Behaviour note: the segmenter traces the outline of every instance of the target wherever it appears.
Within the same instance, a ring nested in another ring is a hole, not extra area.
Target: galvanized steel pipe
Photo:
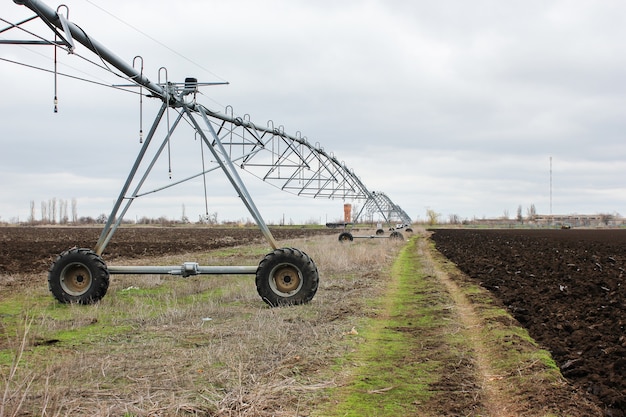
[[[108,266],[108,270],[110,274],[143,274],[166,275],[177,275],[188,276],[204,274],[215,274],[219,275],[230,274],[234,275],[251,274],[255,274],[257,270],[257,266],[203,266],[193,263],[184,263],[183,265],[173,266]]]
[[[143,86],[162,99],[165,99],[166,93],[161,86],[151,81],[110,51],[96,40],[90,37],[80,28],[71,22],[65,21],[73,39],[77,41],[123,73],[136,83]],[[64,32],[63,24],[57,12],[38,0],[14,0],[14,3],[26,6],[47,22],[55,26],[63,32]]]

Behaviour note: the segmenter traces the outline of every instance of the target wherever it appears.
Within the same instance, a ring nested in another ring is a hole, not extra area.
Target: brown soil
[[[106,262],[120,258],[133,258],[169,255],[264,242],[264,236],[258,228],[171,227],[122,227],[117,230],[103,254]],[[80,247],[93,248],[101,233],[101,228],[93,227],[0,227],[0,274],[46,272],[58,254],[72,247]],[[335,230],[280,227],[270,229],[276,239],[288,239],[317,234],[337,234]]]
[[[564,376],[582,389],[596,397],[605,410],[605,416],[626,417],[626,291],[623,285],[626,265],[626,230],[451,230],[435,230],[432,236],[438,250],[470,277],[492,292],[521,324],[527,328],[531,336],[550,352],[560,367]]]
[[[623,289],[620,285],[624,257],[623,252],[609,250],[594,240],[575,238],[577,231],[560,231],[545,235],[529,232],[486,232],[437,230],[433,237],[439,249],[470,276],[462,279],[476,279],[502,299],[521,323],[528,327],[532,336],[551,351],[567,377],[595,395],[604,404],[606,416],[622,416],[624,386],[602,379],[609,374],[623,384],[625,367],[618,366],[625,352],[607,342],[613,334],[623,345],[624,337],[623,323],[612,330],[606,328],[604,322],[621,323],[624,317]],[[547,406],[567,412],[559,415],[597,415],[581,409],[580,413],[568,412],[586,403],[565,386],[547,390],[545,384],[518,388],[522,397],[509,398],[499,386],[507,382],[491,375],[488,356],[481,355],[481,344],[473,344],[475,359],[467,352],[448,362],[449,368],[436,387],[440,392],[429,405],[434,411],[430,415],[465,416],[473,410],[482,410],[493,416],[526,415],[546,415]],[[36,274],[45,274],[50,264],[60,252],[72,246],[93,247],[100,233],[100,228],[56,227],[0,227],[0,292],[7,290],[23,290],[24,280]],[[118,231],[104,254],[105,261],[199,252],[215,248],[263,242],[263,236],[257,228],[125,227]],[[322,286],[320,297],[326,307],[310,326],[314,328],[339,322],[358,313],[365,315],[367,310],[351,301],[361,292],[372,293],[374,282],[384,286],[384,278],[378,275],[378,261],[369,258],[353,266],[358,279],[336,281],[333,285]],[[557,280],[561,285],[569,287],[555,293],[549,278],[535,279],[543,275],[555,275],[559,264],[566,271],[583,269],[588,262],[604,271],[602,282],[598,283],[590,272],[581,272],[567,281]],[[575,309],[579,300],[590,299],[593,285],[600,285],[594,309],[588,305],[586,310],[596,313],[611,308],[615,315],[595,325]],[[559,323],[560,350],[572,349],[568,356],[561,357],[532,327],[543,329]],[[337,230],[289,228],[272,228],[276,239],[287,239],[314,234],[337,234]],[[471,307],[455,297],[454,285],[463,285],[460,277],[455,278],[456,284],[436,273],[437,278],[451,295],[461,314],[463,309],[471,311]],[[564,292],[577,301],[560,307],[560,317],[551,313]],[[563,254],[556,266],[543,266],[542,255],[552,253]],[[568,339],[566,333],[572,334],[584,328],[585,334],[594,337],[592,342]],[[576,248],[587,250],[587,256],[576,260],[577,268],[570,266],[574,262],[564,255],[574,252]],[[459,324],[469,329],[477,325],[468,312]],[[617,359],[599,364],[591,360],[614,354]],[[596,378],[576,379],[576,374],[585,371]],[[622,233],[622,241],[615,243],[615,250],[626,241],[626,233]],[[180,339],[181,328],[172,329]],[[568,235],[574,239],[553,239]],[[329,332],[320,327],[316,332],[323,333]],[[488,281],[487,277],[498,277],[496,281]],[[224,329],[225,334],[231,334],[233,329]],[[523,255],[523,246],[531,255]],[[456,350],[448,349],[449,356]],[[585,242],[592,244],[593,252]]]

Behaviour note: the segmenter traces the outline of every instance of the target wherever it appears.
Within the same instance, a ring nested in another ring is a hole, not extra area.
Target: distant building
[[[543,226],[551,226],[586,227],[616,227],[626,225],[626,219],[616,214],[595,214],[591,215],[579,214],[571,214],[569,215],[536,215],[533,223]]]
[[[466,225],[477,225],[491,227],[516,227],[521,225],[525,226],[545,228],[564,228],[587,227],[593,228],[604,227],[622,227],[626,226],[626,218],[615,214],[595,214],[591,215],[581,214],[557,215],[549,215],[537,214],[532,219],[524,218],[521,222],[516,219],[506,219],[502,218],[496,219],[479,219],[475,218],[471,220],[462,222]]]

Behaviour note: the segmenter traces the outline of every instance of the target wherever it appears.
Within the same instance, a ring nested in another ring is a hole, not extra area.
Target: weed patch
[[[60,305],[50,297],[44,275],[0,277],[10,291],[0,291],[0,393],[3,397],[0,417],[12,415],[169,416],[291,417],[296,415],[343,416],[429,416],[502,415],[488,408],[486,381],[501,385],[502,403],[518,402],[526,415],[565,415],[556,411],[568,388],[547,352],[541,350],[522,332],[506,328],[517,323],[480,287],[466,283],[452,266],[432,257],[423,234],[406,242],[377,239],[340,244],[335,235],[283,240],[280,245],[302,248],[316,262],[320,275],[319,291],[311,303],[302,306],[270,308],[258,297],[252,276],[235,276],[174,278],[155,275],[113,276],[107,296],[94,306]],[[191,257],[214,264],[255,264],[269,249],[255,245],[153,257],[115,260],[118,265],[179,265]],[[474,311],[475,325],[460,320],[464,313],[458,299],[442,283],[441,271],[450,276]],[[475,337],[481,341],[492,372],[479,378],[484,367],[478,359]],[[546,398],[555,398],[552,409],[541,402]],[[584,411],[565,414],[574,417],[594,414]]]
[[[258,297],[252,276],[212,276],[173,278],[154,275],[125,275],[113,277],[106,297],[94,306],[59,305],[48,294],[45,280],[40,276],[19,279],[36,283],[28,292],[13,290],[1,299],[3,344],[0,348],[0,383],[10,399],[2,416],[14,414],[172,416],[210,415],[225,416],[292,416],[300,410],[313,410],[326,396],[326,390],[335,385],[338,377],[331,367],[349,351],[344,334],[373,310],[365,305],[367,300],[375,297],[400,246],[390,242],[368,242],[364,245],[340,245],[334,236],[283,241],[281,245],[302,248],[316,261],[321,278],[318,293],[311,304],[271,309]],[[198,253],[128,260],[127,264],[179,265],[190,258],[209,260],[212,264],[255,264],[269,249],[256,245]],[[24,329],[23,318],[28,311],[32,324],[21,349],[20,329]],[[15,372],[10,374],[17,352],[20,358]]]

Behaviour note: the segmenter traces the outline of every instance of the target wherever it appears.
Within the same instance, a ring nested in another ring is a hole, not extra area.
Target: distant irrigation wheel
[[[352,234],[348,232],[344,232],[340,234],[338,238],[339,242],[343,242],[352,241],[354,240],[354,238]]]
[[[403,234],[397,231],[395,231],[390,234],[389,238],[395,240],[403,240],[404,238]]]
[[[48,278],[49,289],[57,300],[63,303],[93,304],[106,295],[109,284],[109,273],[106,265],[99,255],[89,249],[81,248],[72,248],[60,254],[49,269]]]
[[[267,254],[259,264],[256,273],[256,280],[257,292],[266,303],[273,307],[289,305],[295,305],[307,303],[312,300],[317,291],[319,282],[319,276],[317,268],[312,259],[306,253],[294,248],[281,248]]]
[[[382,229],[377,229],[375,233],[377,234],[375,235],[382,235],[386,232]]]

